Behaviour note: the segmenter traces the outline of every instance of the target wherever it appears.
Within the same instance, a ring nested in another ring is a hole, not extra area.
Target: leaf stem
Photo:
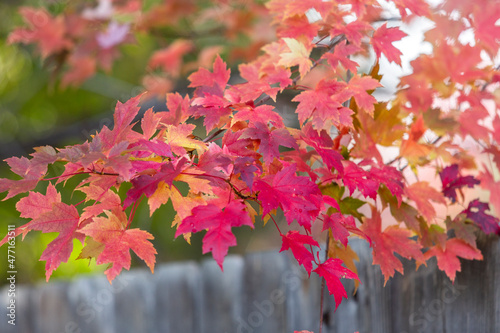
[[[284,236],[283,235],[278,225],[277,224],[277,223],[273,217],[270,213],[268,213],[270,217],[273,221],[276,227],[279,232],[280,236]]]
[[[324,296],[325,284],[325,280],[326,279],[322,278],[321,286],[320,303],[320,318],[319,333],[322,333],[323,321],[323,312]],[[330,231],[328,231],[327,236],[326,243],[325,256],[328,260],[329,245]]]

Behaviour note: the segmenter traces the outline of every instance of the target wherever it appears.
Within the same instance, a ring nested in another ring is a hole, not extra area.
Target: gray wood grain
[[[245,256],[227,256],[224,265],[224,273],[211,258],[200,263],[188,262],[158,265],[154,276],[144,269],[124,272],[110,285],[104,276],[85,276],[71,282],[57,281],[30,286],[16,286],[16,327],[8,325],[6,320],[7,288],[0,289],[0,305],[1,309],[0,332],[4,333],[170,333],[291,333],[295,330],[308,330],[318,333],[319,323],[319,305],[321,280],[313,273],[309,279],[303,267],[299,266],[289,253],[266,252],[249,254]],[[343,281],[349,298],[343,301],[336,311],[333,297],[325,289],[324,322],[323,332],[328,333],[385,333],[452,332],[495,333],[500,331],[500,242],[497,237],[484,237],[477,243],[484,256],[484,261],[461,260],[462,268],[453,284],[438,268],[435,259],[416,270],[413,262],[403,259],[405,276],[398,273],[383,286],[384,280],[379,267],[372,265],[371,250],[366,242],[354,239],[350,244],[359,256],[358,271],[361,282],[357,292],[353,296],[354,285],[353,281]]]

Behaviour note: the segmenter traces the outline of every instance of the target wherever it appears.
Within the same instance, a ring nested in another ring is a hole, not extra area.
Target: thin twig
[[[214,138],[221,133],[225,131],[224,129],[219,129],[213,133],[205,138],[203,141],[205,143],[210,141]]]

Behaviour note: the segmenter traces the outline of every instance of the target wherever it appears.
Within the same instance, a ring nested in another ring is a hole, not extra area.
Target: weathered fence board
[[[318,332],[320,289],[321,280],[314,273],[309,279],[306,272],[285,254],[269,252],[248,254],[244,257],[230,256],[225,260],[223,274],[214,260],[203,261],[200,265],[192,262],[159,265],[153,275],[144,270],[125,271],[110,285],[104,276],[83,277],[71,282],[54,282],[32,286],[16,286],[16,326],[9,325],[4,314],[0,319],[0,333],[134,333],[139,332],[160,333],[274,333],[305,329]],[[416,271],[414,262],[404,261],[405,276],[397,275],[383,287],[384,281],[379,268],[373,265],[370,250],[365,242],[353,241],[352,246],[359,255],[358,272],[362,283],[353,297],[354,283],[350,280],[344,284],[349,296],[335,311],[334,299],[325,293],[324,318],[324,332],[337,333],[370,332],[374,333],[453,332],[468,332],[481,333],[500,332],[500,243],[497,238],[490,238],[479,243],[485,261],[462,261],[462,272],[458,274],[454,285],[437,269],[435,260]],[[0,307],[6,309],[8,299],[5,287],[0,293]]]

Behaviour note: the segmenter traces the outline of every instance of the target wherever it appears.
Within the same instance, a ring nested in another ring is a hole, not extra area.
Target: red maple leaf
[[[403,176],[401,172],[394,167],[385,165],[373,165],[369,172],[370,176],[369,177],[375,181],[386,186],[393,195],[397,198],[398,202],[398,206],[400,206],[402,201],[402,196],[404,192]]]
[[[306,248],[306,245],[310,245],[314,246],[319,247],[318,242],[314,240],[311,236],[302,234],[301,235],[298,231],[292,230],[285,235],[281,234],[282,240],[282,246],[280,252],[290,249],[295,258],[299,264],[304,266],[304,267],[310,276],[313,267],[314,257],[313,253]]]
[[[474,20],[471,20],[473,23],[475,37],[487,47],[491,55],[496,55],[498,51],[498,36],[500,36],[500,28],[497,23],[498,19],[500,16],[500,8],[497,3],[487,1],[483,3],[486,5],[485,7],[481,6],[481,10],[477,11],[474,16]]]
[[[442,194],[428,184],[428,182],[420,181],[406,187],[406,192],[409,198],[415,202],[420,213],[427,221],[431,221],[436,215],[436,211],[434,207],[430,201],[432,201],[443,204],[447,204],[446,203]]]
[[[177,39],[171,44],[167,47],[158,51],[154,52],[149,61],[149,66],[153,68],[160,67],[167,73],[168,73],[174,77],[178,77],[180,73],[182,62],[182,57],[193,49],[194,45],[191,41],[181,39]]]
[[[317,131],[313,129],[309,122],[302,129],[303,135],[301,136],[304,141],[315,149],[329,169],[335,168],[339,173],[339,174],[343,174],[344,168],[342,163],[343,157],[337,150],[333,149],[334,146],[333,141],[326,131],[324,130]]]
[[[457,195],[456,191],[460,189],[465,186],[471,188],[480,183],[480,181],[476,179],[472,176],[467,176],[463,177],[458,175],[458,164],[454,164],[445,168],[439,173],[442,183],[442,192],[445,196],[449,198],[454,202],[457,200]]]
[[[100,140],[102,144],[102,150],[107,150],[112,148],[117,144],[124,141],[133,141],[133,139],[139,139],[140,135],[136,132],[132,131],[133,124],[131,124],[137,115],[140,109],[138,105],[142,96],[142,94],[128,100],[127,102],[123,103],[118,101],[115,109],[114,118],[114,126],[112,131],[107,126],[103,126],[103,128],[97,136]]]
[[[166,97],[166,105],[169,111],[160,113],[161,117],[161,121],[166,124],[177,125],[185,122],[191,115],[189,111],[190,103],[190,99],[187,94],[184,98],[178,93],[169,93]]]
[[[319,12],[325,18],[329,12],[334,8],[334,4],[320,0],[294,0],[285,2],[286,5],[284,9],[284,17],[291,17],[297,15],[302,15],[310,9],[313,8]]]
[[[408,35],[396,27],[387,28],[387,23],[385,23],[377,29],[374,33],[371,40],[374,50],[379,59],[382,53],[386,56],[389,62],[394,62],[401,66],[401,58],[402,52],[398,48],[394,47],[392,43],[399,40]]]
[[[379,186],[379,183],[370,177],[369,173],[363,169],[355,163],[350,161],[344,161],[344,173],[341,178],[344,184],[349,190],[352,195],[357,188],[365,197],[369,197],[375,199],[377,195],[377,191]]]
[[[180,174],[188,165],[188,161],[186,157],[182,157],[168,162],[163,163],[159,171],[153,175],[145,174],[131,180],[133,187],[127,192],[127,196],[123,204],[125,208],[140,198],[143,193],[147,198],[151,197],[157,189],[160,182],[164,182],[169,185],[172,185],[174,178]]]
[[[313,271],[325,279],[327,287],[329,291],[330,295],[334,295],[336,306],[335,311],[341,303],[343,297],[347,299],[347,294],[340,280],[342,278],[355,279],[359,281],[359,277],[354,273],[350,270],[342,266],[343,260],[336,258],[330,258],[323,263],[319,264],[317,268]]]
[[[239,121],[248,121],[249,125],[251,126],[258,122],[265,124],[271,123],[278,128],[284,128],[283,118],[275,111],[273,105],[259,105],[261,106],[253,107],[249,106],[239,109],[237,113],[233,117],[232,123]]]
[[[80,191],[87,194],[86,201],[94,200],[95,201],[93,205],[87,206],[84,209],[84,211],[81,216],[81,220],[90,219],[101,214],[106,210],[113,210],[113,209],[121,206],[121,200],[118,194],[111,190],[111,186],[116,183],[116,177],[110,177],[108,176],[100,179],[108,180],[108,183],[102,183],[100,184],[96,182],[91,183],[89,186],[83,186],[76,189]]]
[[[345,41],[343,41],[336,46],[333,53],[328,52],[323,54],[322,58],[327,60],[330,65],[333,69],[337,68],[340,63],[346,70],[350,70],[351,72],[356,73],[359,65],[358,63],[350,59],[350,56],[362,50],[358,45],[349,44]]]
[[[322,203],[322,197],[317,185],[310,181],[309,178],[302,176],[296,176],[296,165],[292,165],[285,167],[280,171],[264,180],[258,179],[254,182],[253,190],[258,193],[258,198],[261,202],[263,209],[263,216],[267,215],[271,211],[279,207],[283,210],[289,225],[296,219],[298,223],[308,229],[311,227],[311,220],[318,216]]]
[[[66,35],[67,31],[63,17],[59,16],[54,18],[44,9],[36,9],[28,7],[22,7],[19,11],[30,28],[18,28],[11,33],[8,38],[8,43],[37,43],[39,47],[42,57],[45,58],[50,55],[72,47],[72,42]]]
[[[347,24],[346,24],[341,20],[334,22],[332,29],[330,29],[330,36],[333,38],[340,35],[345,35],[346,39],[353,45],[360,46],[363,38],[365,37],[367,31],[373,30],[370,24],[364,21],[358,19]]]
[[[456,276],[456,271],[461,272],[461,266],[460,261],[458,258],[482,260],[483,257],[480,251],[468,244],[463,240],[457,238],[447,239],[445,248],[443,248],[439,245],[436,245],[430,248],[424,255],[424,259],[427,260],[433,256],[436,256],[439,269],[445,272],[448,277],[449,277],[453,282]]]
[[[24,178],[20,180],[15,180],[0,178],[0,192],[8,191],[7,195],[3,200],[10,198],[18,194],[29,191],[35,188],[38,183],[47,172],[48,165],[53,163],[59,158],[54,148],[50,146],[34,147],[35,153],[31,154],[32,158],[30,159],[23,157],[12,157],[5,160],[10,167],[11,171]]]
[[[214,88],[199,87],[195,92],[192,102],[192,112],[195,117],[204,116],[204,123],[207,133],[214,129],[216,127],[220,127],[229,120],[229,116],[232,114],[231,103],[223,96],[223,92],[218,87]]]
[[[376,208],[372,206],[372,217],[365,219],[360,229],[371,239],[373,250],[373,264],[380,265],[386,283],[389,277],[393,277],[395,270],[403,274],[403,266],[400,260],[394,255],[394,251],[403,257],[408,259],[412,258],[422,262],[423,258],[421,250],[422,246],[415,241],[410,239],[411,234],[410,230],[402,229],[397,226],[389,226],[383,232],[381,228],[381,217]]]
[[[96,257],[96,264],[103,264],[108,263],[112,266],[106,270],[105,273],[110,283],[120,273],[123,268],[130,269],[131,259],[130,250],[134,251],[145,262],[152,272],[154,271],[155,259],[156,251],[150,241],[154,238],[151,234],[143,230],[137,229],[127,229],[128,219],[124,211],[120,207],[109,211],[105,211],[107,217],[94,217],[93,221],[82,228],[81,232],[98,242],[104,244],[103,251]]]
[[[500,235],[500,221],[497,217],[487,214],[485,210],[489,210],[489,203],[480,202],[478,198],[470,202],[466,210],[462,211],[466,216],[480,227],[486,234],[493,233]]]
[[[395,0],[394,3],[398,9],[403,19],[409,16],[407,12],[408,10],[415,15],[422,16],[429,15],[429,4],[424,0]]]
[[[223,91],[226,87],[227,83],[229,80],[231,71],[227,67],[226,65],[219,55],[216,56],[213,67],[213,73],[204,68],[201,68],[196,72],[190,75],[187,79],[191,82],[189,87],[199,87],[206,86],[211,87],[217,85]]]
[[[356,224],[353,216],[346,216],[340,213],[334,213],[330,215],[323,215],[323,226],[322,231],[326,230],[331,229],[333,237],[341,242],[345,246],[347,246],[349,236],[351,232],[359,235],[365,238],[367,236],[360,230],[356,226]]]
[[[490,172],[486,166],[483,167],[485,171],[480,173],[479,178],[481,182],[481,187],[490,191],[490,197],[489,202],[497,214],[497,216],[500,215],[500,181],[495,181],[494,176]],[[500,152],[497,147],[492,147],[492,151],[489,152],[498,156],[493,157],[498,168],[500,165]]]
[[[16,209],[21,213],[21,217],[33,219],[31,221],[22,226],[15,229],[15,235],[23,234],[23,238],[30,230],[38,230],[44,233],[58,232],[59,234],[47,247],[42,254],[40,259],[46,261],[46,279],[48,281],[53,271],[59,266],[61,262],[67,262],[73,249],[73,239],[79,239],[83,244],[84,236],[77,232],[80,217],[75,207],[61,202],[61,197],[53,185],[49,184],[45,195],[31,191],[27,197],[23,198],[16,204]],[[0,243],[0,247],[9,239],[6,237]]]
[[[7,196],[2,200],[6,200],[17,195],[31,190],[35,188],[42,177],[46,171],[31,167],[31,160],[25,157],[17,158],[19,157],[11,157],[6,160],[12,171],[22,177],[24,179],[17,180],[13,180],[5,178],[0,178],[0,192],[8,191]]]
[[[365,76],[361,77],[355,74],[348,83],[348,89],[349,95],[354,98],[358,107],[373,115],[374,109],[374,104],[378,102],[372,95],[366,92],[382,86],[380,82],[373,78],[369,76]]]
[[[304,91],[295,97],[292,101],[299,102],[296,110],[301,124],[311,117],[313,118],[313,123],[315,127],[320,129],[330,122],[337,126],[352,126],[351,110],[342,106],[342,103],[346,101],[351,95],[346,89],[346,83],[333,80],[326,80],[322,79],[316,86],[314,90],[308,90]]]
[[[232,232],[231,228],[246,225],[253,228],[253,224],[247,212],[245,204],[239,201],[233,201],[223,209],[219,208],[217,205],[211,204],[198,206],[192,209],[192,215],[184,219],[176,230],[175,238],[182,234],[191,233],[195,233],[206,229],[207,231],[203,239],[203,253],[212,252],[213,257],[222,269],[224,259],[228,252],[228,248],[237,244],[236,238]]]
[[[279,145],[291,148],[298,149],[296,141],[289,133],[287,129],[284,128],[271,130],[266,124],[260,122],[256,122],[253,127],[246,128],[241,136],[242,139],[249,138],[259,140],[259,150],[263,156],[264,162],[267,163],[271,163],[274,159],[280,156]]]

